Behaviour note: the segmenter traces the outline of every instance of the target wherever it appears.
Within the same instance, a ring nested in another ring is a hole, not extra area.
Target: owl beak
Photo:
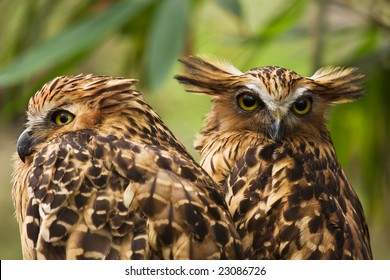
[[[26,156],[27,156],[31,155],[32,151],[32,137],[30,131],[27,129],[22,132],[17,141],[17,151],[20,158],[24,163],[25,161]]]
[[[272,124],[271,126],[270,135],[273,140],[277,142],[279,142],[281,139],[283,135],[283,128],[281,124],[281,120],[275,120]]]
[[[269,130],[269,134],[272,139],[277,142],[279,142],[282,138],[284,134],[283,123],[282,118],[282,114],[278,111],[276,111],[274,116],[274,120],[271,125]]]

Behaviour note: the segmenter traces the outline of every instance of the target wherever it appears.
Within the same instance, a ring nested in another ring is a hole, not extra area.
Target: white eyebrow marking
[[[300,87],[296,89],[296,90],[289,94],[284,99],[280,100],[275,100],[274,96],[269,94],[266,90],[266,88],[257,83],[252,83],[245,86],[249,89],[250,89],[259,95],[260,98],[266,105],[271,111],[273,111],[277,109],[282,109],[282,111],[286,112],[294,102],[308,91],[306,87]]]

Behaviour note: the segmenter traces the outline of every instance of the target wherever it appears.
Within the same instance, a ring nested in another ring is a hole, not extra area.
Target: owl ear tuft
[[[212,95],[218,92],[225,91],[232,82],[234,77],[242,74],[242,72],[237,69],[226,61],[219,60],[204,56],[189,56],[178,60],[185,66],[185,74],[181,75],[176,75],[175,79],[186,86],[187,91],[191,92],[208,94]]]
[[[364,94],[364,89],[361,85],[365,80],[365,76],[359,69],[355,68],[329,67],[319,69],[310,79],[313,81],[313,91],[319,94],[323,98],[331,103],[342,103],[354,101],[354,100],[363,96]]]

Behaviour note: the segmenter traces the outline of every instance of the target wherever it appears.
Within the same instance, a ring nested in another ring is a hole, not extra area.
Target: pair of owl
[[[196,143],[201,156],[200,167],[135,88],[136,80],[105,76],[82,75],[58,77],[44,85],[30,100],[27,113],[27,127],[17,141],[17,154],[14,158],[13,199],[21,237],[23,258],[28,259],[372,259],[369,234],[361,204],[336,158],[335,150],[326,124],[325,113],[330,105],[351,101],[361,96],[363,75],[353,68],[323,68],[310,77],[303,77],[292,71],[277,67],[265,67],[253,69],[244,73],[227,63],[199,56],[191,56],[182,60],[186,73],[175,78],[191,92],[203,93],[211,96],[212,104]]]

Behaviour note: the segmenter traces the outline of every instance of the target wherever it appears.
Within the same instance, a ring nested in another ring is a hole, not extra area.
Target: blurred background
[[[173,80],[173,76],[183,71],[176,58],[189,54],[206,54],[226,58],[242,71],[259,66],[276,65],[295,70],[302,75],[311,76],[317,68],[327,65],[353,66],[361,68],[367,74],[366,96],[357,102],[338,106],[329,113],[329,125],[339,159],[362,202],[370,228],[374,259],[390,259],[390,129],[390,4],[389,0],[289,0],[258,1],[254,0],[142,0],[127,1],[101,0],[97,1],[61,0],[22,0],[16,1],[0,0],[0,139],[0,259],[21,259],[21,253],[18,230],[11,199],[11,156],[14,152],[16,140],[23,128],[28,100],[43,84],[56,76],[83,73],[103,74],[136,78],[140,80],[138,87],[171,129],[197,159],[198,157],[192,146],[192,142],[202,123],[202,119],[209,106],[210,99],[185,93],[183,87]]]

